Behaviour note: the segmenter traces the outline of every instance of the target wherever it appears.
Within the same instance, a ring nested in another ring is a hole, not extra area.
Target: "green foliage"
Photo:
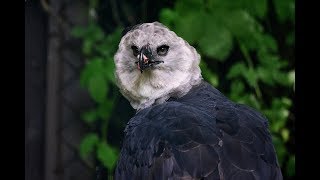
[[[210,83],[215,86],[218,86],[219,84],[219,80],[217,74],[211,71],[208,67],[206,63],[203,62],[205,61],[200,61],[200,67],[202,71],[202,76]]]
[[[115,167],[118,155],[118,150],[112,147],[108,144],[104,142],[100,142],[102,143],[98,144],[97,156],[99,160],[103,163],[103,165],[109,169],[113,169]]]
[[[276,13],[280,22],[289,21],[290,21],[294,23],[295,15],[295,0],[274,0],[273,2],[275,6]]]
[[[95,146],[98,144],[99,140],[98,136],[94,133],[90,133],[86,135],[83,139],[80,145],[80,155],[83,159],[84,158],[88,157],[89,154],[94,151]]]
[[[101,28],[95,21],[91,21],[87,27],[74,27],[71,33],[75,37],[82,39],[82,50],[83,54],[86,58],[86,64],[82,70],[80,76],[80,82],[81,86],[87,89],[90,95],[96,104],[96,107],[83,113],[81,117],[92,129],[94,132],[89,133],[83,138],[79,148],[81,157],[84,159],[88,158],[88,154],[93,154],[109,171],[113,170],[118,157],[119,149],[118,147],[114,147],[108,143],[106,137],[107,138],[109,119],[113,109],[113,104],[118,95],[118,92],[112,92],[114,95],[110,96],[112,90],[111,86],[115,83],[114,74],[114,67],[113,56],[115,53],[120,37],[121,32],[120,28],[115,30],[112,34],[106,36]],[[94,124],[100,124],[100,128],[98,131],[94,128]]]
[[[246,104],[255,108],[262,112],[269,119],[271,132],[280,163],[287,176],[294,176],[295,172],[293,167],[295,166],[294,154],[289,153],[285,144],[293,137],[287,126],[288,119],[292,102],[288,94],[294,90],[294,69],[288,65],[288,60],[281,56],[278,48],[280,43],[273,34],[267,33],[262,22],[269,21],[266,16],[270,9],[266,0],[240,0],[236,1],[230,0],[177,0],[173,9],[166,8],[161,11],[160,16],[160,21],[169,27],[180,36],[187,40],[190,44],[196,47],[203,58],[200,64],[204,78],[218,88],[218,79],[225,79],[230,85],[229,91],[224,93],[229,94],[229,97],[236,102]],[[294,0],[286,0],[282,1],[274,0],[273,3],[277,17],[276,21],[281,23],[288,22],[294,25]],[[207,63],[213,59],[223,62],[227,60],[231,53],[235,51],[235,47],[239,47],[242,58],[236,59],[227,71],[226,77],[218,77],[216,73],[211,70]],[[294,44],[294,30],[287,33],[286,41],[284,45],[291,48]],[[263,98],[273,91],[274,95],[270,98]],[[276,93],[278,89],[284,90],[287,94]]]
[[[295,157],[294,152],[289,152],[287,145],[294,136],[288,124],[290,119],[292,104],[291,98],[294,92],[295,70],[290,64],[291,59],[286,59],[291,56],[283,56],[283,52],[279,52],[279,47],[293,48],[295,41],[293,28],[287,32],[283,42],[273,32],[269,17],[270,9],[274,8],[277,23],[294,25],[295,11],[294,0],[272,0],[270,4],[265,0],[175,0],[173,8],[163,8],[159,13],[160,21],[195,47],[201,55],[202,59],[200,65],[203,77],[210,83],[219,89],[227,89],[223,92],[236,102],[246,104],[257,109],[267,117],[270,123],[270,128],[280,164],[286,177],[294,177]],[[110,115],[114,107],[114,103],[119,93],[113,91],[111,87],[114,83],[114,67],[113,58],[120,40],[120,28],[116,29],[113,33],[106,35],[98,25],[93,17],[87,27],[74,27],[72,34],[83,41],[82,52],[88,61],[81,73],[80,82],[83,87],[87,89],[91,97],[96,103],[96,107],[82,114],[82,118],[91,128],[96,123],[101,124],[100,134],[90,133],[84,138],[80,146],[80,154],[85,159],[89,153],[95,153],[96,158],[110,170],[114,168],[119,151],[117,147],[112,147],[106,140]],[[230,55],[236,51],[240,56],[232,60]],[[98,1],[91,1],[89,8],[94,9]],[[221,76],[217,74],[221,68],[227,73]],[[213,61],[217,63],[209,63]],[[213,68],[213,64],[217,66]]]

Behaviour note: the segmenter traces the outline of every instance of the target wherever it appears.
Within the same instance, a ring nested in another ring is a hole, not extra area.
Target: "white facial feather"
[[[121,39],[118,50],[114,57],[116,69],[115,76],[116,76],[117,84],[121,92],[130,102],[133,108],[139,110],[150,106],[154,104],[162,103],[171,97],[180,97],[186,94],[190,90],[192,86],[199,84],[202,78],[201,71],[199,67],[200,57],[196,50],[185,41],[159,22],[155,22],[153,23],[145,23],[130,31],[125,35]],[[134,56],[131,46],[135,45],[139,49],[148,43],[152,50],[152,53],[156,60],[159,60],[164,62],[146,70],[141,73],[135,62],[139,59]],[[166,56],[162,56],[157,55],[157,47],[162,45],[166,45],[170,47]]]

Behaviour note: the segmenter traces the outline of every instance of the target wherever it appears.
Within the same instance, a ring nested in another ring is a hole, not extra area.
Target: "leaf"
[[[284,22],[288,20],[292,21],[294,24],[295,14],[295,0],[275,0],[273,1],[275,8],[275,9],[277,16],[278,20],[283,23]]]
[[[254,88],[256,87],[258,78],[257,73],[253,68],[249,68],[245,66],[243,62],[239,62],[235,64],[230,68],[230,69],[227,75],[228,80],[229,79],[232,79],[238,77],[243,77],[250,86]]]
[[[260,18],[260,19],[264,18],[267,12],[267,0],[240,0],[241,4],[242,2],[242,7],[245,9],[251,14]]]
[[[97,153],[97,157],[105,167],[106,167],[110,170],[113,170],[114,166],[115,167],[117,159],[118,159],[118,154],[117,150],[113,148],[108,144],[104,142],[101,142],[98,146]]]
[[[100,118],[105,120],[109,118],[112,112],[111,112],[113,108],[113,100],[107,99],[106,99],[100,103],[97,109],[97,114]]]
[[[214,18],[210,16],[207,16],[205,20],[205,24],[204,28],[204,32],[202,36],[199,40],[199,45],[200,49],[204,52],[204,54],[210,57],[216,58],[216,59],[221,61],[225,60],[228,55],[230,54],[232,47],[232,38],[231,34],[229,30],[223,26],[214,22]]]
[[[270,128],[272,132],[281,133],[280,130],[285,127],[286,123],[288,119],[289,113],[289,109],[292,103],[290,99],[286,98],[274,98],[272,101],[271,108],[267,110],[264,111],[269,120],[271,121]]]
[[[279,164],[282,166],[284,162],[285,159],[284,159],[287,152],[287,151],[284,145],[283,141],[276,136],[273,135],[272,137],[273,143],[275,147],[278,159]]]
[[[250,105],[256,109],[260,110],[261,106],[258,100],[254,94],[251,94],[249,95]]]
[[[267,12],[267,0],[236,0],[238,1],[230,0],[212,0],[208,2],[207,3],[207,7],[209,7],[212,12],[216,12],[218,10],[227,11],[225,12],[230,12],[238,10],[244,10],[248,12],[250,14],[257,17],[261,18],[265,17],[265,16]]]
[[[104,69],[104,73],[106,78],[108,82],[111,82],[115,84],[115,73],[114,75],[115,69],[115,64],[113,60],[113,58],[109,58],[105,60],[104,63],[105,64],[104,67],[105,67]]]
[[[90,133],[86,135],[82,140],[80,146],[80,155],[83,159],[87,158],[88,155],[93,151],[95,147],[98,143],[99,139],[97,135],[98,134],[92,133]]]
[[[97,120],[98,114],[96,110],[89,110],[91,111],[84,112],[81,117],[82,117],[82,118],[86,123],[91,124]]]
[[[88,56],[92,53],[93,46],[94,42],[90,39],[85,39],[83,43],[82,50],[83,53]]]
[[[193,44],[202,37],[203,37],[204,28],[204,24],[203,20],[205,15],[201,11],[197,13],[190,13],[183,16],[184,17],[179,16],[176,21],[175,31],[178,36],[180,36],[190,44]]]
[[[239,96],[239,99],[235,100],[236,102],[241,104],[245,104],[259,110],[261,109],[261,105],[259,103],[257,99],[253,93],[249,93],[251,94],[244,94],[241,96]]]
[[[285,128],[281,130],[281,135],[285,143],[286,142],[290,139],[289,138],[290,133],[289,130],[287,128]]]
[[[201,11],[202,12],[205,5],[203,0],[178,0],[175,4],[175,11],[180,15],[185,16],[187,14],[194,14]]]
[[[99,44],[100,45],[95,46],[96,51],[99,53],[100,53],[100,55],[106,58],[112,57],[113,55],[113,53],[111,49],[110,44],[108,41],[104,40],[104,41]]]
[[[289,109],[290,108],[292,104],[292,100],[286,97],[282,97],[281,100],[280,100],[284,107]]]
[[[246,73],[243,74],[246,80],[251,87],[254,88],[256,87],[258,78],[257,75],[256,71],[252,68],[249,68]]]
[[[269,85],[273,86],[275,83],[275,82],[272,77],[272,72],[268,69],[263,66],[259,66],[258,68],[257,66],[257,75],[261,81]]]
[[[100,57],[104,60],[112,59],[112,63],[114,64],[113,61],[113,57],[116,52],[118,48],[118,44],[120,40],[121,36],[121,31],[118,27],[114,32],[110,34],[99,43],[95,45],[95,49],[99,52],[102,57]]]
[[[260,51],[262,49],[263,49],[269,52],[277,52],[278,50],[278,46],[276,41],[271,35],[267,34],[259,34],[261,33],[257,34],[257,39],[259,42]]]
[[[88,64],[87,63],[84,69],[81,73],[80,80],[80,82],[82,85],[87,87],[92,98],[97,102],[101,102],[105,100],[106,99],[107,89],[108,91],[107,81],[105,75],[105,70],[104,68],[102,59],[98,57],[95,57],[97,58],[93,58]]]
[[[244,92],[244,86],[243,82],[240,82],[242,81],[236,79],[236,80],[231,81],[230,96],[231,99],[235,101],[238,101],[240,99]]]
[[[81,85],[85,87],[89,86],[89,82],[92,77],[97,76],[104,76],[104,71],[103,62],[101,58],[99,57],[95,57],[91,59],[90,59],[81,72],[80,77],[80,81]]]
[[[202,59],[200,62],[200,66],[202,73],[203,77],[212,85],[216,87],[220,84],[219,83],[218,75],[210,70],[207,66],[207,65]]]
[[[100,103],[104,101],[105,101],[107,92],[107,85],[104,77],[102,76],[93,76],[89,81],[88,89],[91,96],[95,101]]]
[[[290,86],[292,85],[292,81],[290,79],[289,73],[283,70],[288,64],[286,60],[282,60],[278,55],[274,55],[270,54],[265,51],[258,51],[258,56],[260,64],[259,65],[257,69],[257,73],[259,77],[260,80],[265,83],[270,85],[274,85],[276,83],[285,86]]]
[[[113,56],[117,50],[118,49],[118,45],[122,36],[121,37],[122,31],[122,29],[118,27],[118,28],[115,29],[112,34],[109,34],[106,39],[106,40],[109,44],[109,48],[112,56],[113,58]]]
[[[248,69],[243,62],[238,62],[233,65],[232,66],[229,71],[227,75],[228,80],[229,79],[232,79],[240,76],[244,76],[242,75],[247,72]]]
[[[289,70],[288,76],[289,82],[292,84],[296,83],[295,82],[295,70],[291,70],[290,72]]]
[[[101,30],[100,26],[96,25],[93,25],[92,32],[91,30],[90,34],[91,32],[90,37],[94,42],[98,41],[101,41],[104,37],[104,33],[102,29]]]
[[[226,16],[223,20],[225,21],[223,21],[225,25],[236,39],[239,41],[249,50],[257,49],[259,46],[259,39],[261,35],[263,28],[249,13],[243,10],[235,10],[237,11],[227,12],[229,13],[224,13],[224,16]]]
[[[178,14],[173,10],[168,8],[165,8],[161,9],[159,17],[161,23],[162,23],[166,26],[171,29],[173,28],[173,25],[176,19],[178,18]]]
[[[295,155],[292,155],[288,158],[290,159],[288,160],[286,169],[288,176],[295,176]]]

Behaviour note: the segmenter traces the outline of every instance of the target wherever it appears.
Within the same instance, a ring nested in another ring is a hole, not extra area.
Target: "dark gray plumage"
[[[139,180],[148,179],[182,179],[243,180],[278,180],[283,178],[277,161],[276,155],[268,128],[267,120],[259,113],[252,109],[244,105],[236,104],[230,101],[217,90],[207,83],[203,82],[190,90],[188,94],[178,99],[171,98],[165,103],[153,106],[139,111],[129,122],[125,131],[126,134],[117,168],[115,174],[115,179],[135,179]]]
[[[181,38],[160,23],[156,22],[138,25],[126,33],[121,40],[115,59],[117,84],[121,92],[130,102],[133,108],[138,109],[137,113],[129,122],[125,130],[125,137],[115,173],[115,180],[168,180],[181,179],[185,180],[198,179],[221,180],[282,180],[282,175],[277,160],[275,151],[269,131],[267,119],[255,110],[244,105],[237,104],[229,100],[216,89],[203,80],[199,66],[200,56],[194,48]]]

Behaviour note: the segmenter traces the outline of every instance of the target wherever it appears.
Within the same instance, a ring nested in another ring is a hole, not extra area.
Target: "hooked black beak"
[[[163,63],[163,61],[155,61],[155,59],[152,53],[152,51],[148,43],[147,45],[143,46],[140,51],[138,57],[138,61],[136,62],[139,70],[141,71],[141,73],[146,69],[156,64]]]

